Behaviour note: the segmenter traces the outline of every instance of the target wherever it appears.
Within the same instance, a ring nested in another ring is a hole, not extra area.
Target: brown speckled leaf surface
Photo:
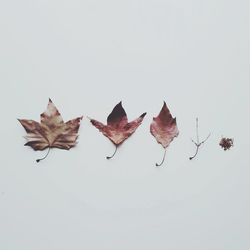
[[[96,120],[92,119],[90,120],[93,125],[101,132],[107,137],[117,146],[124,142],[129,136],[131,136],[142,122],[146,113],[144,113],[138,118],[130,122],[128,122],[127,116],[125,111],[122,106],[122,102],[119,102],[114,108],[110,114],[107,119],[107,126],[102,123]]]
[[[33,120],[22,119],[18,119],[28,134],[25,137],[27,140],[26,146],[31,146],[35,150],[43,150],[47,148],[57,148],[64,149],[68,150],[76,145],[76,140],[77,140],[81,117],[76,118],[69,121],[65,123],[63,120],[61,115],[51,100],[50,98],[46,111],[40,115],[41,119],[40,123]]]

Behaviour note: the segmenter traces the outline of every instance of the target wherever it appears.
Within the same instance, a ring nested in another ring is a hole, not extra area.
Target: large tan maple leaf
[[[165,102],[165,100],[162,108],[158,116],[153,118],[153,120],[150,126],[150,131],[152,135],[156,138],[157,142],[161,144],[165,150],[163,159],[161,163],[160,164],[156,164],[156,166],[158,166],[162,165],[165,159],[166,149],[175,137],[177,137],[179,133],[176,122],[176,118],[173,118]]]
[[[116,147],[116,149],[113,155],[106,158],[108,159],[112,158],[116,152],[118,146],[122,144],[127,138],[131,136],[142,122],[146,114],[146,112],[136,119],[130,122],[128,122],[127,115],[125,111],[122,106],[122,102],[121,102],[117,104],[109,115],[107,119],[107,126],[102,123],[96,120],[92,119],[90,119],[91,123],[101,132],[107,137],[111,140],[111,141]]]
[[[22,119],[18,119],[28,134],[24,137],[28,140],[25,146],[29,146],[36,150],[43,150],[47,148],[56,148],[69,150],[70,148],[75,146],[78,136],[78,132],[80,124],[81,117],[70,120],[65,123],[63,120],[61,115],[51,100],[50,98],[46,111],[40,115],[42,121],[39,123],[33,120]]]

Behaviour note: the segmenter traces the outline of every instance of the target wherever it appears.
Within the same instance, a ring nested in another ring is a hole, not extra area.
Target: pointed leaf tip
[[[107,119],[107,124],[114,127],[118,125],[117,124],[121,123],[122,121],[126,123],[127,121],[127,116],[125,111],[123,107],[122,106],[121,102],[119,103],[114,107],[112,111],[109,115]]]
[[[122,102],[121,100],[113,109],[113,110],[118,109],[123,109]]]

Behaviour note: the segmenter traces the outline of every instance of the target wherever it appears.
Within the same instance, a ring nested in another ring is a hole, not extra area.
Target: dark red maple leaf
[[[114,108],[110,114],[107,119],[107,126],[102,123],[96,120],[92,119],[90,119],[91,123],[101,132],[107,137],[111,140],[111,141],[116,147],[115,151],[112,156],[108,156],[107,159],[111,159],[115,154],[117,150],[117,147],[123,143],[127,138],[131,136],[142,122],[146,113],[144,113],[138,118],[130,122],[128,122],[127,116],[125,111],[122,106],[122,102],[119,102]]]
[[[176,122],[176,118],[173,118],[165,102],[165,100],[162,108],[158,116],[153,118],[153,120],[150,126],[150,131],[157,141],[157,142],[161,144],[165,150],[164,152],[164,156],[161,163],[159,164],[156,163],[156,166],[160,166],[164,163],[166,153],[166,149],[174,138],[175,137],[177,137],[179,133]]]
[[[46,155],[46,156],[41,159],[38,159],[37,162],[46,158],[51,148],[55,148],[64,149],[68,150],[76,145],[76,141],[78,137],[78,132],[80,124],[81,117],[76,118],[69,121],[65,123],[62,118],[61,115],[51,100],[50,98],[46,111],[40,115],[41,119],[41,124],[33,120],[18,119],[26,131],[28,135],[24,137],[29,141],[24,145],[32,147],[35,150],[43,150],[49,147],[49,150]]]

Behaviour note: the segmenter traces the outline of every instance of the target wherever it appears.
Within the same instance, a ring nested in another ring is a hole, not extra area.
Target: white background
[[[167,250],[223,250],[250,250],[249,233],[250,229],[249,134],[249,89],[250,27],[249,1],[213,0],[208,1],[196,0],[115,0],[22,0],[9,0],[0,2],[0,98],[1,120],[0,209],[0,250],[7,250],[129,250]],[[54,149],[46,160],[37,164],[34,160],[43,156],[46,152],[35,152],[31,148],[23,146],[25,132],[16,119],[21,118],[39,120],[39,116],[46,108],[50,96],[66,121],[83,114],[78,146],[70,151]],[[121,99],[130,121],[147,111],[147,115],[135,134],[120,147],[114,159],[107,161],[104,156],[112,154],[114,147],[97,129],[90,124],[86,115],[104,122],[113,108]],[[149,126],[153,116],[159,113],[164,100],[177,120],[180,133],[167,150],[166,161],[162,167],[156,169],[155,162],[160,162],[164,150],[149,133]],[[188,158],[196,151],[190,139],[195,136],[195,117],[199,117],[201,139],[212,133],[211,137],[201,149],[196,159],[190,162]],[[222,136],[235,138],[235,146],[225,153],[218,144]]]

